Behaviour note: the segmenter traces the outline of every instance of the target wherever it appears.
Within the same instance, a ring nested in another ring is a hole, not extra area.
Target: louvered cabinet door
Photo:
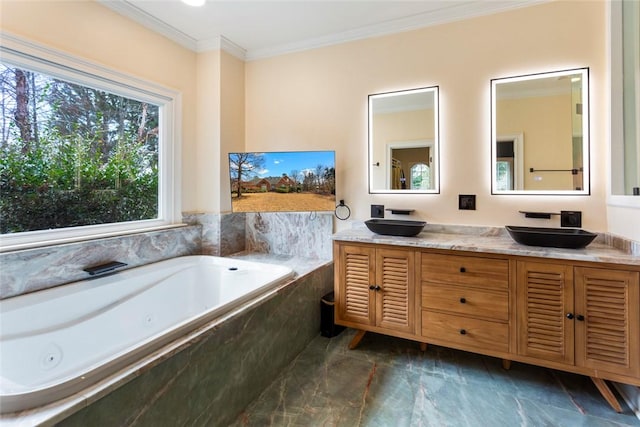
[[[573,270],[571,266],[562,265],[519,261],[517,265],[517,323],[518,327],[517,346],[519,354],[561,363],[574,364],[574,322],[566,316],[573,317]]]
[[[415,321],[414,298],[414,251],[378,249],[376,253],[376,283],[379,287],[376,291],[376,322],[377,326],[398,331],[413,333]]]
[[[627,375],[638,376],[640,372],[640,322],[638,308],[640,303],[638,273],[634,272],[592,268],[575,267],[576,321],[576,364],[580,366]]]
[[[375,294],[370,288],[375,279],[374,271],[375,255],[375,249],[366,247],[345,245],[339,245],[338,267],[339,275],[336,279],[339,284],[336,290],[337,306],[337,319],[369,325],[373,324],[375,320]]]

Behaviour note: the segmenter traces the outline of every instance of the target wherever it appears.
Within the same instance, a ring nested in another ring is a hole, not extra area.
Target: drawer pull
[[[461,335],[466,335],[466,333],[467,333],[465,329],[461,329],[460,332]]]
[[[374,285],[370,285],[369,288],[371,290],[375,290],[375,286]]]
[[[586,318],[582,315],[577,315],[576,318],[576,320],[580,321],[584,321],[585,319]]]
[[[567,319],[571,319],[570,320],[574,318],[574,314],[573,313],[569,313],[566,315]]]
[[[460,303],[465,304],[466,302],[466,298],[463,297],[459,299]]]
[[[464,267],[460,267],[460,273],[464,273],[466,272],[466,268]]]

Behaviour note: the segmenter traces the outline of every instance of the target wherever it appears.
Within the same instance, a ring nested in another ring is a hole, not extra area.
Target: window
[[[514,189],[513,168],[513,158],[498,158],[496,162],[496,191],[506,191]]]
[[[18,40],[9,40],[25,50],[19,50],[3,45],[0,66],[1,113],[0,120],[0,230],[3,246],[44,244],[54,240],[74,239],[130,231],[171,224],[178,218],[173,189],[176,183],[173,177],[177,139],[173,134],[176,94],[123,75],[31,45],[24,45]]]
[[[411,176],[411,189],[422,190],[431,189],[430,174],[430,170],[429,166],[423,163],[417,163],[412,165],[410,170]]]

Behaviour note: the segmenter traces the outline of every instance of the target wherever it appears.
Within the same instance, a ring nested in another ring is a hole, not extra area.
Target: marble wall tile
[[[227,256],[244,251],[287,255],[330,260],[332,256],[331,236],[333,229],[332,214],[290,213],[271,213],[255,214],[233,213],[222,214],[210,213],[184,213],[183,220],[188,226],[158,231],[17,251],[0,254],[0,299],[57,286],[86,278],[83,268],[115,260],[127,263],[129,268],[177,256],[199,254]]]
[[[190,224],[196,224],[202,226],[202,254],[217,256],[227,256],[234,253],[245,251],[245,213],[226,213],[222,214],[214,213],[187,213],[183,215],[183,222]]]
[[[631,255],[640,256],[640,242],[635,241],[618,236],[608,233],[605,236],[605,243],[615,248],[623,251]]]
[[[257,252],[294,255],[304,257],[331,260],[332,253],[333,213],[318,213],[300,212],[298,213],[246,213],[246,251],[251,252]]]
[[[0,299],[45,289],[88,278],[84,268],[116,260],[127,263],[129,268],[179,256],[196,254],[200,252],[200,241],[201,231],[199,226],[184,226],[165,230],[71,243],[10,252],[0,254]]]
[[[221,215],[220,228],[221,229],[220,236],[219,250],[220,256],[225,256],[244,251],[246,246],[246,213],[230,213]]]
[[[333,289],[333,265],[329,263],[287,285],[273,297],[247,311],[231,318],[206,334],[202,339],[118,389],[61,422],[60,426],[117,425],[141,426],[154,425],[192,425],[225,426],[230,424],[280,373],[318,334],[320,326],[320,297]]]

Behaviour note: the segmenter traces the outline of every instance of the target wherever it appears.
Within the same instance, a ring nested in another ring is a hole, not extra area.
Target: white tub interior
[[[0,412],[7,413],[43,405],[75,393],[150,353],[161,346],[222,315],[293,276],[293,271],[288,267],[212,256],[191,256],[177,258],[127,270],[108,276],[76,283],[0,301]]]

